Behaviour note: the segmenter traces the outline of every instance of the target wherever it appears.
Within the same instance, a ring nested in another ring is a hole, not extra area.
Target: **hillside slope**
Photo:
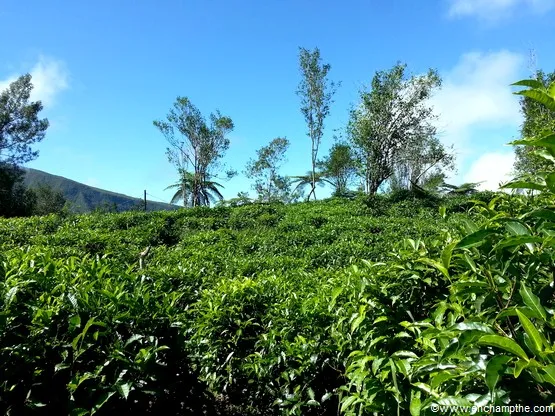
[[[61,176],[54,175],[43,171],[29,168],[25,168],[26,174],[24,183],[26,187],[35,187],[41,184],[45,184],[51,186],[54,190],[58,190],[62,191],[65,197],[71,204],[72,211],[79,213],[83,213],[92,211],[96,208],[103,206],[116,206],[118,211],[127,211],[139,206],[143,207],[143,200],[125,195],[97,188],[74,181]],[[172,210],[177,209],[176,205],[162,203],[147,200],[147,211]]]

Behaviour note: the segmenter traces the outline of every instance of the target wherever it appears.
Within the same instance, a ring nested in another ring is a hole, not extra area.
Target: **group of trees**
[[[328,79],[331,66],[323,63],[318,48],[311,51],[300,47],[299,62],[301,78],[297,91],[301,101],[300,109],[307,126],[307,135],[310,140],[310,171],[303,175],[282,175],[279,170],[284,163],[290,142],[287,138],[278,137],[256,151],[256,158],[249,161],[243,173],[254,182],[253,187],[261,201],[281,200],[287,202],[298,200],[304,195],[304,188],[310,188],[306,199],[316,199],[316,185],[332,185],[336,196],[346,195],[354,184],[358,183],[358,190],[370,194],[383,190],[411,189],[415,188],[451,192],[459,187],[445,184],[446,175],[454,169],[454,152],[440,142],[435,122],[436,116],[428,100],[442,84],[437,71],[430,70],[424,75],[409,76],[406,65],[399,63],[388,70],[376,72],[369,87],[361,90],[358,104],[351,110],[349,121],[345,129],[346,140],[335,142],[326,157],[318,158],[328,114],[339,84]],[[218,177],[223,167],[221,161],[230,146],[228,135],[234,128],[233,120],[217,111],[206,120],[188,98],[179,96],[165,120],[154,121],[154,126],[167,138],[167,158],[178,169],[178,182],[168,187],[176,189],[171,203],[183,201],[184,206],[209,205],[223,198],[221,181],[236,176],[237,171],[227,170],[224,178]],[[42,105],[40,101],[30,102],[30,94],[32,89],[31,76],[26,74],[10,84],[6,90],[0,92],[0,216],[7,216],[39,214],[60,211],[65,204],[63,195],[48,188],[26,189],[23,184],[24,172],[20,166],[36,158],[39,153],[30,146],[42,140],[48,127],[48,120],[39,118]],[[520,132],[523,138],[536,136],[546,129],[555,129],[555,113],[543,106],[531,97],[522,96],[521,109],[525,119]],[[525,147],[516,147],[515,174],[530,175],[546,170],[545,160]],[[547,88],[555,79],[555,72],[536,71],[534,89]],[[466,192],[478,184],[466,184],[461,188]]]
[[[347,140],[334,143],[328,155],[320,160],[319,152],[324,132],[324,121],[329,114],[334,95],[340,85],[328,79],[331,65],[322,63],[319,49],[309,50],[300,47],[299,62],[301,78],[297,91],[301,101],[300,109],[307,126],[307,135],[310,140],[310,171],[303,175],[281,175],[280,168],[286,160],[286,155],[290,142],[287,138],[278,137],[256,151],[257,158],[249,160],[244,173],[249,178],[254,180],[253,188],[261,201],[279,200],[289,202],[301,198],[306,187],[310,188],[306,200],[316,199],[316,186],[328,184],[333,187],[335,196],[346,195],[358,179],[358,190],[371,195],[382,190],[418,189],[448,194],[474,192],[479,184],[450,185],[445,183],[446,177],[455,169],[455,155],[452,147],[448,148],[439,141],[435,114],[429,99],[441,86],[441,77],[433,69],[422,75],[412,76],[408,74],[406,64],[398,63],[388,70],[376,72],[369,87],[360,91],[358,104],[351,110],[349,121],[345,129]],[[178,99],[166,122],[154,122],[171,144],[167,154],[179,170],[180,182],[171,186],[179,189],[171,202],[182,199],[185,205],[207,205],[223,197],[220,183],[213,181],[214,173],[211,169],[230,147],[225,135],[233,128],[232,120],[217,113],[210,116],[211,126],[207,126],[199,111],[185,98]],[[555,129],[555,114],[530,97],[523,96],[521,102],[524,121],[521,131],[522,137],[533,137],[546,128]],[[517,174],[533,174],[545,169],[545,160],[529,151],[527,147],[517,147],[515,169]],[[546,88],[555,78],[555,72],[547,74],[539,70],[536,74],[537,85]]]
[[[290,201],[300,198],[305,188],[310,187],[306,200],[316,199],[316,186],[328,184],[334,188],[334,195],[345,195],[356,178],[361,178],[359,189],[371,195],[382,189],[439,188],[449,171],[454,170],[454,153],[440,142],[434,122],[436,117],[429,103],[429,99],[442,82],[436,71],[430,70],[426,75],[408,76],[405,65],[399,63],[389,70],[376,73],[368,90],[361,90],[359,106],[352,110],[346,130],[347,140],[335,142],[327,156],[319,160],[319,152],[325,128],[324,121],[329,114],[334,95],[339,85],[328,78],[331,66],[322,62],[319,49],[309,50],[300,47],[299,63],[301,78],[297,91],[301,101],[301,111],[307,126],[307,135],[311,142],[310,161],[311,170],[304,175],[281,176],[279,169],[286,159],[286,152],[290,143],[288,139],[279,137],[257,150],[257,158],[249,160],[244,174],[254,180],[253,187],[261,201],[277,200]],[[211,114],[212,125],[208,127],[199,112],[187,98],[178,98],[166,121],[155,121],[154,125],[163,133],[170,145],[168,152],[169,158],[179,171],[180,181],[171,187],[179,188],[172,202],[182,199],[185,205],[208,205],[216,199],[223,199],[218,183],[213,181],[214,172],[206,168],[222,158],[230,143],[224,136],[234,127],[230,118]]]

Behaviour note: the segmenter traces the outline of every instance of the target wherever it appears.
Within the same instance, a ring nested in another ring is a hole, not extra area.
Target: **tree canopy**
[[[447,152],[436,138],[436,128],[433,123],[436,117],[428,103],[433,91],[441,86],[441,80],[436,71],[430,69],[426,75],[407,77],[405,64],[398,63],[388,71],[378,71],[373,78],[370,89],[360,91],[360,104],[352,110],[347,130],[350,142],[357,155],[366,193],[374,194],[388,180],[397,173],[398,180],[410,180],[420,179],[432,166],[438,167],[443,163],[448,167],[452,162],[452,158],[447,156]]]
[[[285,154],[289,146],[289,141],[285,138],[278,137],[274,139],[266,146],[264,146],[257,150],[257,159],[251,159],[248,163],[245,172],[246,176],[255,179],[253,187],[257,193],[259,199],[269,202],[273,200],[281,200],[286,199],[289,191],[289,179],[279,174],[279,169],[286,159]]]
[[[25,74],[10,84],[6,90],[0,92],[0,162],[17,165],[28,162],[38,157],[38,151],[32,149],[31,144],[39,142],[43,139],[49,124],[48,119],[39,119],[38,113],[43,109],[41,101],[29,102],[31,92],[33,88],[30,74]]]
[[[20,77],[9,85],[7,89],[0,92],[0,216],[19,216],[28,215],[32,212],[33,197],[23,186],[24,173],[19,166],[38,157],[38,151],[33,149],[31,145],[41,141],[44,137],[49,124],[47,119],[39,119],[39,114],[43,107],[40,101],[30,102],[30,95],[33,88],[31,81],[31,75],[27,74]]]
[[[206,189],[202,185],[210,183],[220,165],[220,161],[229,147],[230,143],[227,134],[233,130],[234,126],[231,118],[221,115],[219,111],[210,114],[210,120],[208,124],[198,108],[186,97],[178,97],[172,108],[164,121],[157,120],[153,122],[155,127],[159,129],[169,144],[167,151],[168,160],[177,168],[181,180],[184,176],[183,171],[192,173],[192,183],[190,187],[192,206],[203,205],[205,200],[204,196]],[[184,205],[189,197],[183,195]]]

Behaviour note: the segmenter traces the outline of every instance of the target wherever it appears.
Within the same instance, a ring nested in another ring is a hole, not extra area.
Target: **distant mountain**
[[[59,176],[50,174],[39,170],[28,168],[24,168],[26,173],[24,182],[26,187],[35,187],[41,184],[45,184],[51,186],[53,190],[60,190],[71,205],[72,211],[79,213],[90,212],[99,207],[116,207],[118,211],[123,211],[130,210],[139,206],[143,206],[144,200],[113,192],[96,188]],[[173,210],[178,208],[178,206],[164,203],[151,201],[147,200],[147,211]]]

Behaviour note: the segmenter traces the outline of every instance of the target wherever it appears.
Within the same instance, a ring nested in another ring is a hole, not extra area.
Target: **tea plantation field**
[[[553,279],[552,244],[544,242],[551,214],[520,218],[532,203],[539,211],[545,201],[530,201],[525,198],[480,194],[477,207],[463,198],[441,201],[408,197],[341,199],[286,205],[255,204],[237,207],[199,208],[169,212],[76,215],[0,220],[0,413],[13,415],[194,414],[246,415],[431,414],[430,404],[524,403],[549,404],[555,376],[551,333],[553,326],[551,283]]]

